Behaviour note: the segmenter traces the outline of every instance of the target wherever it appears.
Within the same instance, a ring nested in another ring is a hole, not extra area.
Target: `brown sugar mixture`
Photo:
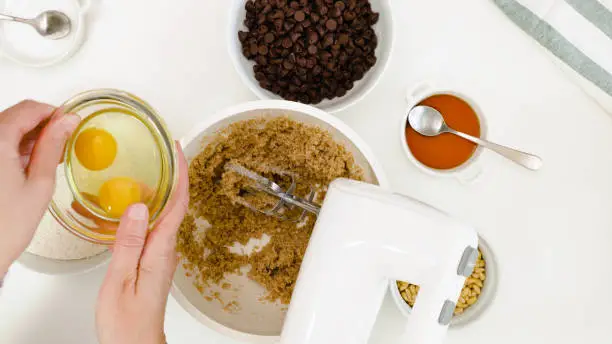
[[[315,218],[309,215],[299,224],[258,213],[242,205],[237,201],[241,196],[244,181],[233,172],[226,171],[225,166],[229,162],[238,164],[267,177],[273,177],[273,171],[286,171],[295,175],[298,186],[296,194],[302,196],[310,190],[310,186],[319,186],[318,200],[321,200],[330,182],[340,177],[363,180],[363,172],[355,163],[353,156],[340,144],[335,142],[329,133],[319,128],[303,124],[282,117],[268,120],[262,118],[234,123],[225,129],[191,162],[189,170],[191,207],[192,216],[187,216],[181,227],[178,238],[178,250],[184,260],[186,268],[197,277],[196,287],[201,291],[212,284],[220,285],[227,274],[240,273],[241,268],[250,267],[248,277],[265,287],[267,301],[280,300],[284,305],[289,303],[305,251],[314,226]],[[236,244],[246,245],[251,238],[260,239],[265,235],[270,237],[269,243],[249,255],[239,254],[228,249]],[[264,196],[250,195],[248,201],[252,204],[269,205],[271,201]],[[211,226],[203,232],[196,223],[196,218],[207,222]]]

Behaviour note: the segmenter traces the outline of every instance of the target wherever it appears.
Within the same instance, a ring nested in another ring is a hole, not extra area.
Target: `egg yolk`
[[[86,168],[93,171],[99,171],[108,168],[113,162],[117,154],[117,145],[116,141],[112,135],[106,131],[101,129],[91,128],[85,130],[79,134],[75,144],[75,152],[76,156],[82,165]]]
[[[130,178],[122,177],[118,177],[106,181],[101,187],[98,196],[100,207],[111,217],[116,218],[120,218],[129,206],[136,203],[142,202],[142,191],[139,183]]]

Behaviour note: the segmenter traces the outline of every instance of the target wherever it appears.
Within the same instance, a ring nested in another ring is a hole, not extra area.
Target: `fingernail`
[[[145,204],[140,203],[132,205],[128,208],[127,213],[128,218],[132,220],[138,221],[147,220],[148,218],[148,209]]]

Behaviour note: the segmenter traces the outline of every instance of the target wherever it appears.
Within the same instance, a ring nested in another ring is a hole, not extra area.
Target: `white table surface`
[[[612,264],[612,123],[610,117],[567,79],[544,51],[507,20],[488,0],[393,0],[397,34],[396,51],[381,84],[362,102],[338,115],[367,140],[382,162],[396,190],[421,199],[474,224],[494,249],[501,272],[496,298],[484,317],[467,327],[450,331],[447,343],[602,343],[610,340]],[[97,0],[90,24],[89,38],[78,55],[64,65],[44,70],[29,70],[0,60],[0,109],[27,97],[57,104],[79,91],[101,87],[125,88],[150,102],[163,114],[177,139],[198,121],[227,106],[255,98],[241,83],[229,60],[225,43],[226,1]],[[423,174],[403,157],[398,138],[398,126],[406,107],[404,96],[407,89],[426,79],[453,86],[477,101],[487,119],[490,139],[538,153],[545,159],[545,168],[536,174],[526,171],[489,152],[480,156],[484,173],[475,183],[468,185]],[[82,276],[60,277],[43,276],[15,265],[0,298],[0,343],[21,344],[57,343],[66,344],[95,343],[94,314],[95,298],[104,274],[104,268]],[[168,306],[166,329],[170,343],[233,343],[198,324],[171,299]],[[393,332],[402,321],[389,304],[371,343],[397,343]]]

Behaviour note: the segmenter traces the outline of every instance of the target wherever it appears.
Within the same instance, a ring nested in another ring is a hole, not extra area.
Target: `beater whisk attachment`
[[[311,187],[310,193],[304,198],[299,197],[294,194],[297,187],[294,174],[284,171],[274,171],[278,175],[291,178],[291,182],[288,188],[284,189],[279,185],[271,180],[255,172],[235,163],[227,163],[224,170],[234,172],[242,176],[247,178],[252,182],[243,191],[253,194],[257,192],[262,192],[266,194],[277,198],[278,200],[274,205],[266,209],[255,205],[245,200],[245,198],[239,198],[236,202],[254,211],[284,220],[289,220],[297,222],[301,221],[307,213],[318,215],[321,207],[313,202],[316,194],[315,189]],[[302,210],[300,215],[292,218],[286,215],[288,211],[296,207]]]

